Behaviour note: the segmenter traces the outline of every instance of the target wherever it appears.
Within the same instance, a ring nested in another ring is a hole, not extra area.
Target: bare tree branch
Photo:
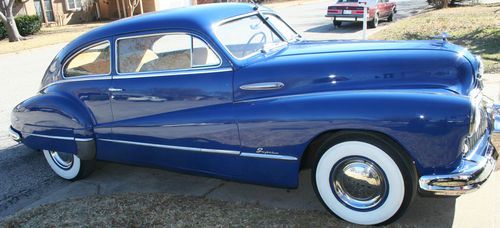
[[[10,0],[8,4],[7,9],[12,9],[14,4],[15,0]]]
[[[6,16],[5,15],[6,8],[4,7],[5,1],[6,0],[0,0],[0,19],[4,22],[8,21],[7,20]]]
[[[136,8],[140,2],[139,0],[129,0],[127,1],[130,8],[130,16],[133,16],[134,14],[134,12]]]
[[[0,12],[0,18],[2,22],[6,22],[7,20],[6,16],[2,13],[4,12]]]

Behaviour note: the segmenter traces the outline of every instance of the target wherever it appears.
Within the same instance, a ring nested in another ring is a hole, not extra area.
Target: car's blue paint
[[[469,52],[460,47],[441,41],[384,42],[378,41],[298,41],[277,52],[259,54],[244,60],[236,60],[224,49],[214,33],[214,25],[225,19],[254,12],[253,5],[241,4],[214,4],[143,15],[111,23],[83,35],[64,48],[58,55],[44,77],[40,94],[21,103],[13,110],[12,127],[23,135],[23,143],[35,149],[53,149],[73,153],[78,152],[73,141],[49,139],[30,135],[39,134],[81,138],[91,137],[96,139],[97,159],[174,169],[213,175],[229,179],[283,187],[296,187],[301,160],[308,145],[322,133],[338,130],[364,130],[382,133],[401,145],[414,161],[419,174],[445,173],[456,168],[461,159],[460,142],[469,129],[471,105],[468,95],[477,84],[474,76],[478,70],[478,62]],[[116,38],[152,33],[181,32],[195,35],[206,41],[222,57],[222,64],[210,72],[196,72],[181,75],[141,74],[136,78],[126,78],[116,73],[115,52],[112,51],[112,68],[110,76],[85,80],[62,79],[61,66],[70,56],[89,45],[108,39],[114,51]],[[282,82],[285,86],[279,90],[257,91],[242,90],[239,86],[262,82]],[[286,155],[297,160],[282,160],[242,157],[239,152]],[[150,145],[161,145],[233,151],[237,154],[222,154],[157,147]],[[121,92],[108,92],[111,87],[125,89]],[[122,141],[148,144],[126,144]]]

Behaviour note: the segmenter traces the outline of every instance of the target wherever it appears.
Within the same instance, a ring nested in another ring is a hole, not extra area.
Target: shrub
[[[20,16],[15,18],[16,23],[20,34],[23,36],[31,35],[37,32],[41,29],[42,24],[39,16],[35,15],[27,15],[23,16]]]
[[[42,23],[39,16],[35,15],[27,16],[29,15],[24,15],[15,18],[16,24],[20,35],[24,36],[31,35],[37,32],[41,29]],[[0,40],[1,40],[7,37],[7,31],[3,24],[3,23],[0,22]]]
[[[1,40],[7,37],[7,32],[2,22],[0,22],[0,40]]]

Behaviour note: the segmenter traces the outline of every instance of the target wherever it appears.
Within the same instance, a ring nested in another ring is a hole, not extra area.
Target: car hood
[[[346,40],[330,40],[328,41],[303,41],[289,44],[288,48],[285,49],[279,53],[279,56],[311,54],[346,52],[365,52],[374,51],[397,50],[434,50],[449,51],[459,53],[469,59],[474,57],[464,48],[453,44],[452,43],[434,40],[426,41],[368,41]]]

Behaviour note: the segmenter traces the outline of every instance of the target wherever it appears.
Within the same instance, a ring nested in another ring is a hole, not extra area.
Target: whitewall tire
[[[406,208],[413,197],[414,189],[409,173],[408,167],[397,163],[404,163],[401,158],[390,146],[381,148],[377,145],[376,140],[357,140],[352,137],[348,139],[340,137],[342,139],[332,139],[321,147],[312,175],[315,191],[325,207],[332,213],[342,219],[355,224],[368,225],[385,224],[398,218]]]
[[[62,178],[68,180],[75,180],[87,176],[93,169],[93,165],[94,161],[82,161],[77,155],[68,153],[47,150],[43,150],[44,155],[49,165],[56,174]]]

